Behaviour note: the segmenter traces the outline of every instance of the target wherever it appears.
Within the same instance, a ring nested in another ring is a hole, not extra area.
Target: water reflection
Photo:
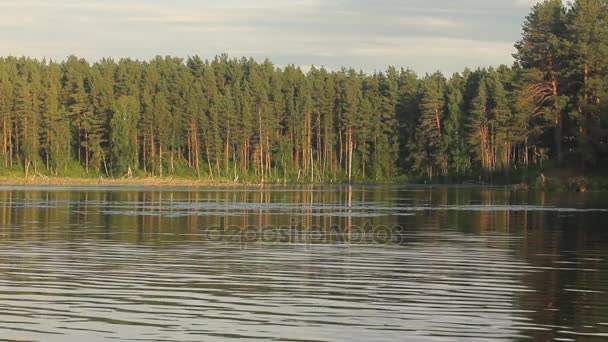
[[[214,189],[202,191],[178,189],[3,188],[0,197],[0,338],[57,341],[103,338],[188,341],[238,339],[319,341],[442,340],[504,339],[508,340],[599,339],[608,336],[608,303],[603,294],[608,288],[605,264],[608,240],[604,228],[608,198],[602,193],[572,195],[514,192],[497,189],[372,187]]]

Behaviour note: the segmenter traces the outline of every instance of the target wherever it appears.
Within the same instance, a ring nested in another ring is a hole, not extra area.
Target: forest
[[[0,174],[118,178],[127,176],[184,177],[237,180],[318,182],[385,181],[400,179],[446,180],[488,179],[546,165],[574,168],[582,172],[603,167],[608,153],[608,0],[577,0],[567,5],[558,0],[547,0],[534,6],[523,24],[521,39],[515,45],[514,65],[463,71],[447,77],[439,72],[422,76],[410,70],[390,67],[385,71],[368,74],[352,69],[330,70],[312,67],[307,73],[292,65],[280,69],[267,60],[262,62],[249,58],[234,59],[222,54],[208,61],[196,56],[185,58],[157,57],[148,61],[103,59],[92,63],[74,56],[59,62],[21,57],[0,57],[0,127],[4,139],[0,143]]]

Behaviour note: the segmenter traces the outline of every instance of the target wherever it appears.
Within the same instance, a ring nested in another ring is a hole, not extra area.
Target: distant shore
[[[244,182],[238,182],[227,180],[195,179],[182,179],[153,177],[113,179],[114,178],[81,178],[59,177],[0,177],[0,186],[43,186],[47,185],[54,186],[168,186],[191,187],[213,187],[218,186],[227,187],[232,186],[236,187],[241,186],[255,186],[260,183]]]
[[[292,186],[303,185],[348,185],[348,182],[311,183],[289,182],[269,182],[235,181],[227,179],[196,179],[165,177],[98,178],[54,177],[41,176],[39,175],[34,177],[0,176],[0,186],[136,186],[159,187],[192,187],[199,188],[222,187],[250,187],[290,185]],[[592,191],[608,191],[608,177],[586,177],[581,175],[569,174],[562,170],[558,172],[553,171],[542,174],[533,180],[505,184],[486,182],[439,182],[435,183],[419,182],[355,182],[350,185],[383,185],[434,186],[463,187],[501,188],[522,191],[534,190],[549,191],[583,192]]]

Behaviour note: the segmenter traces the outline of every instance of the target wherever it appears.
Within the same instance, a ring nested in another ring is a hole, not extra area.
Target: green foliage
[[[137,127],[140,117],[140,106],[136,97],[122,95],[114,104],[112,110],[112,118],[110,122],[110,136],[112,156],[112,170],[115,175],[123,175],[128,172],[132,173],[132,169],[137,168],[137,149],[136,147],[138,134]]]
[[[306,73],[294,65],[279,69],[270,62],[220,55],[213,59],[157,57],[149,61],[103,59],[94,63],[72,56],[60,63],[23,58],[0,58],[0,166],[6,174],[31,172],[49,175],[80,177],[159,176],[280,182],[395,181],[527,180],[532,184],[551,156],[559,167],[563,161],[585,170],[607,164],[608,148],[608,9],[607,0],[576,0],[568,7],[558,0],[547,0],[535,5],[523,24],[522,39],[516,43],[516,65],[457,73],[447,80],[440,72],[420,77],[413,72],[390,67],[384,72],[367,75],[352,69],[336,71],[314,68]]]
[[[101,176],[100,174],[92,172],[88,172],[83,165],[75,160],[70,160],[67,164],[65,168],[55,175],[55,176],[74,178],[97,178]]]
[[[448,163],[446,147],[446,143],[444,139],[445,104],[445,96],[446,80],[439,72],[422,79],[421,90],[421,98],[419,110],[420,114],[417,121],[416,132],[414,136],[414,140],[410,143],[411,156],[414,168],[420,172],[425,173],[431,179],[437,174],[445,176],[448,172]]]

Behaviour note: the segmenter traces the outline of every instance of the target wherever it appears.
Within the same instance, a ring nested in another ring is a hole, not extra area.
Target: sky
[[[23,56],[61,60],[72,54],[94,61],[104,57],[149,59],[157,55],[187,56],[198,55],[206,59],[222,53],[235,57],[247,56],[261,60],[268,58],[279,67],[294,63],[305,68],[311,65],[323,66],[331,70],[349,67],[369,72],[386,70],[389,65],[411,69],[421,74],[439,71],[449,74],[471,68],[512,63],[513,44],[520,36],[522,23],[535,0],[215,0],[0,0],[0,56]]]

